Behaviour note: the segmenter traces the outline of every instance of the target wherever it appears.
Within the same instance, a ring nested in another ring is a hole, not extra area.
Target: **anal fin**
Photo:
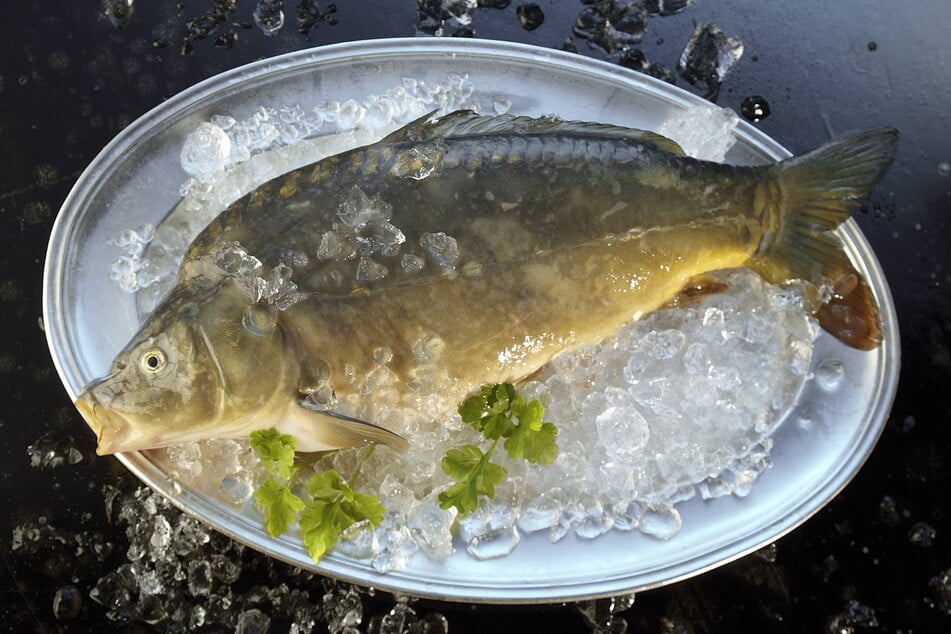
[[[820,306],[814,315],[821,326],[828,332],[832,333],[845,344],[858,349],[869,350],[876,348],[883,339],[883,329],[878,307],[867,285],[856,270],[844,270],[832,283],[832,296],[828,301]]]
[[[684,307],[698,302],[703,298],[707,296],[725,291],[729,286],[715,275],[707,274],[700,274],[690,278],[677,296],[670,300],[666,305],[668,307]]]

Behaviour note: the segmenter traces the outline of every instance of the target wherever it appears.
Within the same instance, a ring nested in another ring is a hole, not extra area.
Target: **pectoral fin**
[[[382,427],[367,422],[331,412],[313,410],[296,403],[280,426],[282,432],[295,436],[297,451],[310,452],[361,446],[373,443],[381,444],[398,451],[405,451],[408,447],[408,441],[401,436]]]

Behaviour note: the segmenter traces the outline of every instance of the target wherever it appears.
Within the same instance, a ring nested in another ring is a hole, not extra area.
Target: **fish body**
[[[749,265],[773,283],[799,278],[832,288],[832,300],[815,308],[821,325],[851,346],[871,349],[882,339],[875,301],[832,233],[886,170],[894,155],[898,132],[886,129],[863,132],[777,165],[754,167],[720,165],[686,157],[675,143],[656,134],[607,125],[456,112],[441,118],[424,117],[375,144],[333,156],[273,180],[231,205],[194,240],[181,265],[177,285],[117,358],[108,376],[88,385],[76,403],[99,437],[100,453],[150,448],[198,438],[246,437],[253,430],[272,426],[295,436],[300,450],[311,451],[377,442],[399,447],[406,441],[369,421],[349,419],[340,404],[362,396],[400,402],[420,393],[435,393],[455,403],[480,384],[524,379],[564,350],[602,341],[623,325],[671,301],[695,276],[716,269]]]

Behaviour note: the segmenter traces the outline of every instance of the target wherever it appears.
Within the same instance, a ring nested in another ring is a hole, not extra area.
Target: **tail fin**
[[[775,167],[785,199],[774,235],[766,237],[750,264],[770,282],[781,283],[790,279],[802,279],[817,285],[829,285],[832,290],[832,298],[817,309],[816,316],[823,328],[848,345],[861,349],[874,349],[882,340],[882,326],[878,308],[869,288],[850,262],[839,241],[831,232],[851,215],[858,206],[857,198],[869,192],[887,170],[894,158],[899,134],[896,129],[880,128],[853,134],[800,156],[782,162]]]

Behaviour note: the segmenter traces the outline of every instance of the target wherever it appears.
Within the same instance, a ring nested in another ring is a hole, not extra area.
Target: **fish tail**
[[[857,133],[838,140],[798,157],[781,162],[772,168],[777,173],[782,201],[778,219],[767,233],[752,261],[752,267],[772,283],[781,283],[791,279],[802,279],[818,287],[824,285],[831,287],[831,299],[816,307],[815,315],[823,329],[853,348],[874,349],[882,341],[882,323],[878,307],[869,287],[851,263],[840,242],[832,232],[859,207],[857,198],[868,193],[890,166],[895,156],[899,133],[896,129],[880,128]]]

